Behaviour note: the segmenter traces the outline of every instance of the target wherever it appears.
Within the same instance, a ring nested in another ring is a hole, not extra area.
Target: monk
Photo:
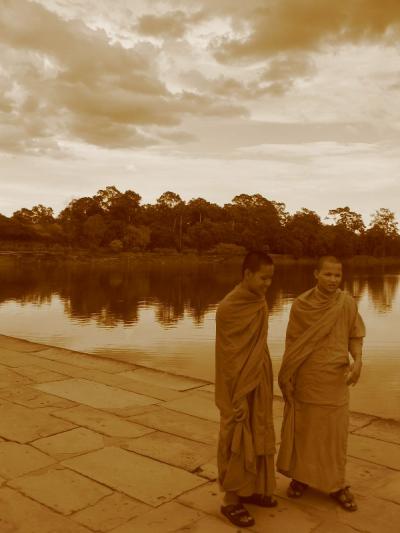
[[[315,287],[299,296],[292,305],[286,336],[286,346],[278,379],[285,401],[284,419],[282,429],[282,440],[277,462],[277,470],[292,480],[288,489],[288,495],[295,498],[302,496],[308,485],[329,494],[347,511],[357,511],[357,506],[345,478],[349,415],[349,385],[355,385],[359,380],[362,364],[362,346],[365,328],[354,300],[349,294],[339,289],[342,278],[342,264],[336,257],[326,256],[320,259],[314,274],[317,283]],[[350,366],[349,352],[353,360]]]
[[[250,527],[256,522],[242,503],[250,503],[264,507],[273,507],[278,503],[272,497],[275,487],[274,459],[275,449],[275,439],[272,415],[273,382],[271,362],[267,346],[268,312],[265,295],[273,277],[274,267],[271,257],[263,252],[251,252],[246,255],[242,267],[242,280],[219,304],[216,315],[216,367],[215,400],[220,413],[220,428],[218,448],[218,460],[219,484],[225,496],[221,511],[232,523],[239,527]]]

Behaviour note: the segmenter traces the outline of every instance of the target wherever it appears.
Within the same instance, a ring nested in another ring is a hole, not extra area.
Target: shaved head
[[[337,264],[342,265],[342,261],[337,258],[333,256],[326,255],[319,258],[317,264],[316,270],[318,271],[322,270],[323,266],[327,263]]]

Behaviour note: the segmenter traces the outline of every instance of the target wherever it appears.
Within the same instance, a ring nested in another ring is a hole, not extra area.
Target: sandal
[[[256,520],[252,517],[241,503],[237,504],[233,504],[225,506],[221,506],[221,512],[227,517],[230,522],[239,527],[250,527],[254,525]]]
[[[262,507],[274,507],[278,504],[277,500],[270,496],[257,493],[255,493],[250,496],[242,497],[240,497],[241,502],[247,503],[255,505]]]
[[[350,512],[355,512],[358,508],[356,503],[355,503],[353,494],[349,490],[349,486],[347,486],[335,492],[330,494],[331,497],[336,500],[343,509]]]
[[[297,480],[293,479],[290,484],[287,490],[287,495],[292,498],[300,498],[308,487],[308,485]]]

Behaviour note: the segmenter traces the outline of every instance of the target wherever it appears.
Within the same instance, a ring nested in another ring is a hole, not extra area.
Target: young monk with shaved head
[[[272,390],[273,384],[271,363],[267,346],[268,314],[265,294],[271,282],[274,270],[273,262],[269,255],[262,252],[249,252],[245,258],[242,267],[242,280],[219,304],[216,316],[216,373],[215,392],[216,404],[220,411],[220,428],[218,454],[219,483],[225,494],[221,511],[231,522],[239,527],[246,527],[254,525],[254,520],[242,503],[250,503],[264,507],[274,507],[277,502],[272,497],[275,487],[274,461],[275,447],[275,439],[272,415]]]
[[[327,492],[347,511],[355,511],[357,506],[346,482],[345,473],[349,415],[349,397],[348,386],[356,384],[360,376],[363,338],[365,334],[365,328],[354,300],[349,294],[339,289],[342,278],[342,264],[336,257],[326,256],[320,259],[314,273],[317,283],[315,287],[299,296],[292,305],[287,331],[285,352],[279,375],[279,384],[285,400],[285,406],[281,447],[278,455],[277,470],[292,479],[287,494],[292,497],[300,497],[308,486]],[[350,366],[349,352],[353,360]]]

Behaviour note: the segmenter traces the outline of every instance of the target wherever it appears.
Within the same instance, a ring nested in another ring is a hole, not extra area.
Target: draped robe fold
[[[219,304],[216,316],[216,367],[215,400],[220,412],[220,430],[218,446],[218,465],[220,486],[226,492],[235,492],[240,496],[248,496],[254,493],[272,495],[275,487],[274,459],[275,449],[275,438],[272,415],[273,382],[271,362],[267,346],[268,318],[268,311],[265,297],[255,295],[239,284]],[[247,414],[241,417],[236,413],[239,406],[245,406]]]
[[[289,382],[293,389],[293,397],[291,402],[285,404],[281,443],[277,463],[277,470],[287,476],[324,491],[331,492],[344,487],[348,432],[349,406],[349,396],[346,376],[349,369],[349,339],[354,338],[361,338],[365,336],[365,328],[354,300],[350,295],[340,290],[329,296],[325,295],[316,287],[300,295],[292,305],[287,331],[285,352],[278,378],[279,384],[284,391]]]

